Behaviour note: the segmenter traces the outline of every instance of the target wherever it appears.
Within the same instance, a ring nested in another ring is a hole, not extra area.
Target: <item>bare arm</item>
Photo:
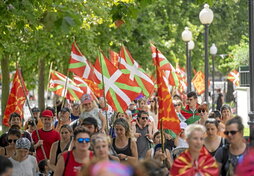
[[[56,159],[56,154],[58,142],[59,142],[61,141],[57,141],[53,143],[51,147],[49,161],[49,165],[50,169],[54,171],[55,173],[56,165],[55,166]]]
[[[151,159],[151,155],[152,149],[149,149],[146,154],[145,159]]]
[[[179,136],[176,136],[175,141],[174,139],[174,144],[176,147],[179,146]]]
[[[60,157],[57,163],[55,171],[54,176],[62,176],[64,173],[65,166],[64,165],[64,160],[63,156],[60,156]]]
[[[150,138],[148,139],[153,139],[153,134],[152,133],[153,129],[152,124],[149,124],[148,127],[148,135],[146,135]]]
[[[101,131],[105,131],[106,127],[106,122],[107,124],[106,119],[106,118],[100,111],[99,113],[99,117],[102,122],[102,126]]]
[[[131,140],[131,147],[132,157],[130,157],[131,160],[136,161],[138,158],[137,146],[136,142]]]
[[[169,150],[167,148],[166,151],[166,157],[168,158],[166,158],[170,168],[171,168],[171,167],[173,163],[173,161]]]

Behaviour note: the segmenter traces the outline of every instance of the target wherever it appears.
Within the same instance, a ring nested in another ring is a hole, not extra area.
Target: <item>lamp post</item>
[[[190,86],[190,90],[188,91],[192,91],[192,87],[191,83],[192,77],[192,67],[191,65],[192,55],[191,51],[194,49],[195,45],[194,41],[192,40],[188,42],[188,48],[189,52],[188,55],[189,60],[188,58],[189,63],[188,64],[189,67],[188,72],[189,70],[187,77],[188,78],[187,81],[188,85],[190,85],[189,88]]]
[[[250,111],[248,115],[249,115],[249,121],[248,123],[250,127],[250,145],[253,146],[254,146],[254,75],[253,77],[254,71],[253,72],[254,62],[254,52],[253,54],[254,48],[254,38],[253,40],[254,34],[254,0],[249,0],[249,62],[250,88]]]
[[[209,65],[208,58],[208,30],[209,24],[211,24],[213,20],[214,14],[213,16],[213,11],[210,9],[208,4],[205,4],[204,7],[199,14],[199,18],[202,24],[204,25],[205,29],[204,37],[205,39],[205,100],[209,105],[208,98],[208,80],[209,76],[208,63]]]
[[[210,53],[212,56],[212,80],[213,84],[212,95],[212,110],[213,112],[215,108],[214,107],[215,99],[214,101],[215,96],[214,92],[215,88],[214,79],[215,66],[214,65],[214,60],[217,53],[217,48],[215,44],[213,43],[210,49]]]
[[[187,92],[190,92],[191,90],[191,76],[190,63],[190,59],[188,54],[189,52],[189,43],[192,39],[192,33],[187,26],[186,28],[185,26],[185,30],[182,33],[182,39],[185,43],[186,47],[186,62],[187,78],[187,84],[188,84],[187,88]]]

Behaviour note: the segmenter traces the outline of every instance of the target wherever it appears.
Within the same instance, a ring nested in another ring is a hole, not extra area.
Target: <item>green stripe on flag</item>
[[[132,66],[133,65],[132,61],[127,52],[125,46],[124,49],[124,53],[127,64],[131,65]]]
[[[78,84],[78,86],[83,87],[87,87],[87,85],[83,83],[82,84]]]
[[[111,88],[110,87],[109,91],[115,106],[118,112],[122,112],[123,113],[124,112],[122,108],[117,99],[117,97],[113,89]]]
[[[73,63],[69,64],[69,69],[72,69],[81,67],[86,66],[86,63],[80,62],[76,63]]]
[[[110,74],[109,74],[107,66],[103,55],[100,51],[99,54],[99,60],[101,67],[101,73],[102,75],[108,77],[106,78],[110,78]]]
[[[125,74],[130,74],[130,70],[126,69],[121,69],[121,72]]]
[[[143,83],[141,79],[139,79],[141,78],[135,75],[135,79],[138,84],[141,88],[144,95],[148,97],[149,97],[149,93]]]
[[[65,86],[61,85],[58,85],[58,86],[50,88],[47,89],[51,91],[56,91],[63,88]]]
[[[72,89],[68,89],[69,93],[72,95],[75,100],[79,100],[79,98],[76,94]]]
[[[176,88],[177,87],[179,86],[179,81],[177,76],[176,73],[171,71],[170,75],[171,74],[172,74],[175,84]]]
[[[65,78],[60,75],[56,72],[53,73],[58,77],[56,78],[58,78],[63,81],[66,81],[67,77]]]
[[[115,84],[118,88],[131,91],[133,92],[140,93],[141,92],[141,88],[140,87],[136,87],[130,86],[126,84],[117,82],[115,82]]]
[[[170,63],[165,59],[163,60],[159,63],[160,65],[161,68],[163,65]]]

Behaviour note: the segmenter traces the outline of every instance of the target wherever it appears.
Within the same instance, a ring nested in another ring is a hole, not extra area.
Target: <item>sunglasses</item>
[[[239,131],[225,131],[224,134],[228,136],[229,134],[234,135]]]
[[[148,102],[150,102],[150,103],[155,101],[152,100]]]
[[[78,143],[85,143],[83,142],[88,143],[90,142],[90,138],[79,138],[77,139]]]
[[[174,104],[174,107],[181,106],[181,104]]]
[[[148,117],[142,117],[142,120],[148,120]]]
[[[12,143],[12,142],[16,143],[17,139],[12,140],[14,139],[10,139],[9,138],[8,143]]]
[[[198,110],[199,113],[203,112],[204,113],[207,111],[203,109],[201,110],[202,109]]]

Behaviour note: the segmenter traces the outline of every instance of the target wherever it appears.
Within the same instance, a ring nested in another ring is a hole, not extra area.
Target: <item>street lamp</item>
[[[199,15],[199,18],[201,22],[205,27],[205,31],[204,35],[205,41],[205,100],[208,104],[208,79],[209,75],[208,64],[209,64],[208,59],[208,28],[209,24],[211,24],[213,20],[214,14],[213,16],[213,11],[210,9],[208,4],[205,4],[204,7],[204,9],[202,9]]]
[[[254,52],[253,54],[254,48],[254,38],[253,40],[254,34],[254,0],[249,0],[249,66],[250,84],[250,111],[248,115],[249,115],[249,121],[248,123],[250,127],[250,145],[253,146],[254,146],[254,75],[253,77],[254,71],[253,69],[254,65]]]
[[[187,92],[190,92],[191,90],[191,77],[190,62],[191,62],[188,54],[189,52],[189,43],[192,39],[192,33],[187,26],[186,28],[185,26],[185,30],[182,33],[182,40],[185,42],[186,46],[186,62],[187,78],[187,84],[188,84],[187,88]],[[193,47],[192,50],[194,47],[193,45]]]
[[[210,49],[210,53],[212,56],[212,80],[213,84],[212,95],[212,110],[213,112],[215,108],[214,107],[215,100],[214,102],[215,95],[214,92],[215,86],[214,81],[215,83],[214,78],[215,67],[214,64],[214,60],[217,53],[217,48],[215,44],[213,43]]]

